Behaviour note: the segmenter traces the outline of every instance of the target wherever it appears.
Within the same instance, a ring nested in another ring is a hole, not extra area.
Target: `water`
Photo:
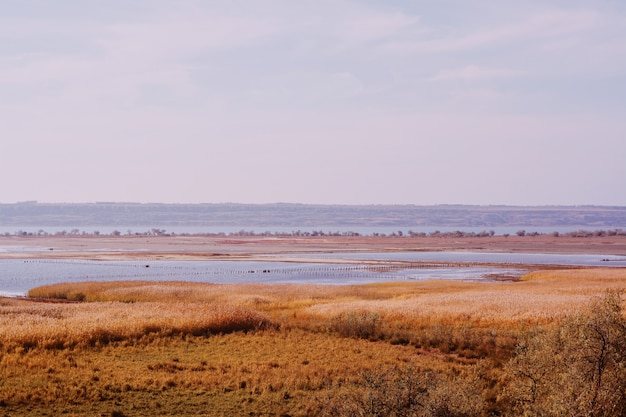
[[[131,280],[166,281],[182,281],[216,283],[295,283],[345,285],[389,281],[439,279],[452,280],[484,280],[493,274],[520,276],[524,271],[513,268],[481,267],[447,267],[405,268],[390,264],[381,267],[362,264],[338,264],[329,259],[329,263],[310,263],[303,256],[301,262],[263,261],[142,261],[96,261],[33,259],[29,260],[17,259],[0,260],[0,294],[13,296],[26,294],[30,288],[64,282]]]
[[[286,255],[290,258],[297,257],[305,261],[312,258],[331,259],[374,260],[429,262],[491,263],[507,264],[585,266],[620,267],[626,267],[626,257],[611,255],[563,254],[504,253],[482,252],[437,251],[411,251],[411,252],[351,253],[281,255],[271,255],[279,258]]]
[[[30,288],[64,282],[130,280],[207,282],[212,283],[299,283],[344,285],[388,281],[445,279],[450,280],[485,280],[494,275],[519,276],[525,272],[521,265],[553,265],[626,267],[626,257],[606,255],[577,255],[459,252],[385,252],[381,253],[359,253],[267,255],[267,261],[224,261],[220,260],[204,261],[97,261],[38,259],[14,259],[0,260],[0,295],[25,295]],[[396,261],[460,263],[485,263],[502,264],[507,266],[467,266],[397,267]],[[369,261],[374,260],[383,261],[381,268],[363,263],[345,264],[333,263],[339,259],[344,259]],[[311,262],[313,258],[327,259],[328,263]],[[297,258],[298,262],[284,262],[284,257]],[[514,268],[517,263],[521,268]]]

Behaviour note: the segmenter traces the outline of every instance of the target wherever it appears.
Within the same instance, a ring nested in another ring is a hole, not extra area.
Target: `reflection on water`
[[[521,268],[524,264],[542,265],[599,266],[626,267],[626,257],[591,255],[564,255],[452,252],[390,252],[382,253],[301,254],[295,255],[270,255],[267,261],[225,261],[221,260],[203,261],[94,261],[37,259],[33,260],[0,260],[0,295],[24,295],[29,289],[39,286],[63,282],[126,280],[183,281],[217,283],[300,283],[342,285],[405,280],[490,280],[495,276],[518,277],[527,271]],[[354,262],[349,264],[335,263],[340,259],[348,259]],[[285,257],[296,258],[297,262],[282,262]],[[479,265],[475,263],[500,264],[504,266]],[[381,261],[374,265],[359,261]],[[320,263],[321,258],[329,261]]]
[[[439,251],[413,251],[411,252],[387,252],[373,253],[369,252],[355,253],[311,254],[285,255],[272,255],[279,259],[284,256],[300,258],[304,261],[312,258],[335,259],[370,260],[409,261],[422,262],[456,262],[513,264],[542,265],[592,266],[615,267],[626,267],[626,257],[610,255],[564,254],[503,253],[485,252]]]
[[[481,280],[493,274],[522,275],[522,271],[492,267],[455,267],[435,265],[376,265],[319,263],[263,261],[250,262],[244,261],[156,261],[152,262],[116,261],[40,260],[0,260],[0,294],[9,295],[24,295],[29,289],[39,286],[63,282],[127,280],[182,281],[217,283],[298,283],[343,285],[369,283],[383,281],[442,279],[453,280]]]

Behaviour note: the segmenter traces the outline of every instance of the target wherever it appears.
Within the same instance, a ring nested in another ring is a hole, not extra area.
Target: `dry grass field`
[[[537,369],[527,370],[530,355],[559,358],[563,352],[540,350],[538,340],[559,336],[560,343],[544,343],[540,347],[579,346],[565,343],[587,334],[582,329],[578,337],[566,332],[576,321],[586,319],[584,329],[595,323],[601,331],[616,322],[622,326],[622,311],[610,303],[611,308],[597,307],[613,293],[613,300],[626,283],[626,270],[619,267],[534,271],[517,282],[396,282],[353,286],[125,282],[62,284],[30,290],[30,299],[0,299],[0,415],[52,415],[141,416],[141,415],[419,415],[419,416],[563,415],[554,404],[564,404],[553,388],[561,382],[536,377]],[[584,403],[595,405],[589,416],[620,415],[626,393],[621,385],[606,389],[603,384],[612,381],[608,360],[602,383],[591,373],[591,391],[596,394]],[[527,393],[540,391],[555,401],[544,403]],[[598,321],[594,311],[609,311],[613,321]],[[580,399],[583,387],[558,388]],[[618,404],[605,413],[598,404]],[[553,364],[553,375],[566,375]],[[592,346],[586,338],[580,349]],[[610,397],[616,390],[625,395]]]

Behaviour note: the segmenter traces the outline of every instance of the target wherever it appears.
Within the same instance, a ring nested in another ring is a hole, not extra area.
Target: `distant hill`
[[[0,204],[0,226],[44,226],[67,227],[100,226],[143,226],[164,227],[168,226],[213,227],[218,226],[303,227],[330,226],[341,227],[373,227],[386,226],[407,228],[425,226],[462,227],[566,227],[595,229],[626,228],[626,207],[612,206],[540,206],[533,207],[501,206],[440,205],[432,206],[404,205],[336,205],[274,204],[189,204],[91,203],[69,204],[27,202],[11,204]]]

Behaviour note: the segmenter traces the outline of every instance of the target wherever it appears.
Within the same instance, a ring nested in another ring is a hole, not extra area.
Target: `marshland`
[[[237,282],[231,283],[143,280],[74,281],[30,288],[26,297],[0,298],[0,414],[12,415],[269,415],[383,415],[414,416],[573,415],[610,416],[626,414],[626,321],[622,311],[626,269],[609,263],[608,267],[540,265],[525,268],[514,280],[390,280],[352,285],[338,285]],[[66,250],[81,240],[38,241],[42,246],[56,245],[57,250],[36,253],[66,259],[69,253],[81,255],[77,258],[150,260],[172,252],[165,237],[147,251],[116,252],[106,248],[110,241],[88,251]],[[226,247],[238,246],[237,256],[258,256],[262,250],[257,243],[209,242],[190,250],[196,257],[227,256]],[[601,240],[571,240],[580,253],[601,253],[623,258],[624,241],[617,237]],[[321,245],[327,253],[367,243],[339,238],[332,243],[309,240],[303,253]],[[373,251],[410,244],[389,238],[372,246]],[[286,252],[280,242],[270,240],[267,253]],[[32,253],[11,253],[11,259],[33,260]],[[531,246],[531,236],[522,242]],[[119,240],[118,248],[130,242]],[[541,249],[541,238],[533,242]]]

